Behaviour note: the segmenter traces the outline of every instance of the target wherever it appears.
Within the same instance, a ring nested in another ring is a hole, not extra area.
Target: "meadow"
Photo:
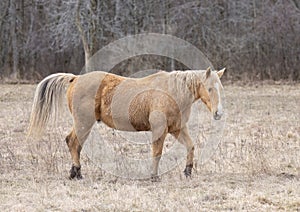
[[[72,119],[66,108],[56,125],[48,127],[44,137],[40,140],[26,140],[26,135],[34,92],[36,85],[18,84],[0,84],[0,211],[156,211],[188,211],[234,210],[259,211],[265,210],[272,211],[277,210],[300,211],[300,84],[276,82],[260,82],[258,83],[225,83],[226,119],[221,141],[213,156],[204,164],[195,164],[191,178],[186,179],[183,173],[184,162],[179,163],[175,168],[162,175],[160,182],[152,182],[148,180],[138,180],[126,179],[108,173],[104,170],[84,152],[82,156],[82,180],[68,180],[71,161],[68,149],[64,140],[71,127]],[[200,110],[196,113],[202,117],[196,124],[191,120],[190,126],[198,157],[209,130],[209,115],[206,109],[199,103],[193,110]],[[119,144],[123,137],[119,134],[102,126],[102,133],[111,145],[117,144],[118,151],[128,154],[148,154],[150,149],[143,147],[143,151],[135,149],[125,143]],[[168,138],[165,144],[165,152],[172,143],[172,138]]]

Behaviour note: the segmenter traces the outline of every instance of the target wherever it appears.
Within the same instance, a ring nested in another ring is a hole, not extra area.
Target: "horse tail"
[[[56,73],[58,74],[53,74],[43,79],[38,85],[35,92],[31,114],[28,135],[29,136],[41,137],[42,134],[46,126],[49,121],[50,117],[54,117],[54,124],[57,119],[59,110],[62,108],[63,98],[65,91],[66,86],[70,84],[76,77],[75,75],[68,73]]]

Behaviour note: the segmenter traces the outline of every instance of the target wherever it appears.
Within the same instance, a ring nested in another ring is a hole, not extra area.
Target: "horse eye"
[[[211,92],[212,90],[212,88],[209,88],[208,91]]]

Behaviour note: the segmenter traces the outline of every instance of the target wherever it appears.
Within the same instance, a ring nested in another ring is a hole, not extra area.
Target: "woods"
[[[0,77],[16,80],[25,79],[31,80],[40,79],[49,74],[57,72],[70,72],[78,74],[86,62],[95,52],[111,42],[129,35],[151,32],[172,35],[185,40],[199,48],[217,68],[227,67],[229,71],[226,77],[235,80],[260,80],[271,79],[300,80],[300,74],[300,0],[242,0],[238,1],[230,0],[203,0],[199,1],[169,0],[164,1],[152,0],[130,0],[126,1],[114,0],[110,1],[86,0],[55,0],[51,1],[43,0],[2,0],[0,4]],[[132,69],[136,71],[148,67],[168,70],[185,68],[182,64],[160,56],[148,55],[133,58],[123,62],[115,67],[114,71],[122,74],[122,70]]]

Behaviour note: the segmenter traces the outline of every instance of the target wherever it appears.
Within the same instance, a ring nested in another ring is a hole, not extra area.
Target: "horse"
[[[72,163],[69,179],[82,179],[81,173],[80,154],[82,147],[90,132],[93,126],[97,122],[102,122],[109,127],[117,130],[134,132],[135,131],[152,131],[152,166],[150,175],[152,179],[158,178],[158,166],[162,153],[164,141],[168,133],[175,137],[180,143],[184,145],[187,151],[186,162],[184,173],[186,177],[190,177],[192,172],[194,153],[194,145],[188,131],[187,124],[191,111],[192,104],[198,100],[201,100],[212,114],[213,118],[217,120],[221,119],[223,111],[220,92],[223,88],[220,80],[225,70],[214,71],[209,68],[206,70],[197,70],[177,71],[167,72],[163,71],[141,78],[131,78],[100,71],[91,72],[80,75],[76,75],[69,73],[58,73],[50,75],[42,80],[37,86],[34,96],[30,120],[29,131],[30,136],[40,137],[51,117],[57,120],[59,109],[61,109],[65,94],[66,95],[68,106],[73,119],[73,124],[72,129],[65,139],[71,155]]]

